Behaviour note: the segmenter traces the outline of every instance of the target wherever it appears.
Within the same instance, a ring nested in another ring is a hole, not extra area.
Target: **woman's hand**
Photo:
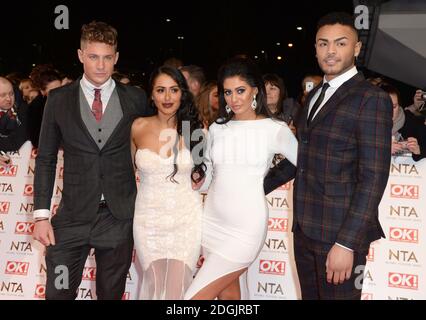
[[[205,259],[203,255],[201,255],[200,254],[199,259],[197,263],[197,267],[200,268],[201,268],[204,262],[204,258]]]
[[[192,189],[195,190],[199,190],[203,184],[205,180],[205,177],[198,182],[194,182],[194,180],[196,181],[200,178],[200,174],[197,172],[193,172],[192,175]]]
[[[420,148],[417,139],[413,137],[409,137],[407,140],[407,147],[410,151],[411,152],[416,155],[420,155]]]
[[[394,155],[399,152],[403,150],[405,148],[398,142],[392,142],[391,150],[391,154]]]

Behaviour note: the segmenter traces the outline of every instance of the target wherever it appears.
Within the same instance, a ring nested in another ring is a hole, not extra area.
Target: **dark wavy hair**
[[[205,175],[206,167],[204,163],[199,160],[203,158],[203,153],[204,147],[200,149],[199,153],[196,155],[191,151],[200,143],[205,144],[205,137],[203,133],[201,140],[192,140],[192,133],[198,129],[203,130],[203,125],[197,109],[194,103],[194,99],[192,94],[189,90],[186,80],[182,73],[176,68],[168,66],[161,66],[154,70],[150,77],[149,86],[150,92],[152,97],[154,83],[158,76],[164,74],[170,76],[178,85],[182,93],[180,105],[176,112],[169,120],[176,120],[176,128],[179,138],[183,136],[183,122],[188,121],[190,125],[190,137],[184,137],[185,146],[190,150],[194,165],[192,173],[196,172],[200,175],[198,179],[194,179],[191,173],[191,179],[195,182],[200,182]],[[174,155],[174,171],[166,178],[175,183],[179,183],[174,178],[178,170],[178,166],[176,162],[178,154],[178,144],[180,139],[176,139],[173,149]],[[156,111],[158,114],[158,109],[154,108]],[[150,102],[154,105],[153,101]]]
[[[31,72],[29,77],[34,85],[36,87],[40,90],[46,90],[47,87],[50,82],[57,81],[61,81],[62,79],[60,74],[58,70],[54,68],[55,67],[51,64],[42,64],[34,67]]]
[[[258,89],[258,93],[256,97],[257,105],[255,112],[258,115],[263,115],[269,118],[273,117],[267,106],[266,93],[265,85],[260,71],[256,64],[252,60],[245,58],[237,57],[229,60],[221,66],[218,72],[218,82],[219,104],[218,118],[215,123],[221,124],[225,124],[233,118],[234,112],[232,111],[228,114],[225,109],[226,103],[224,96],[224,81],[229,78],[237,76],[246,82],[252,87],[256,87]]]

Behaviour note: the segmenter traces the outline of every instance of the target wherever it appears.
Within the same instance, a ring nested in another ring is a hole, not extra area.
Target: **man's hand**
[[[55,239],[53,229],[51,224],[47,218],[46,220],[36,221],[34,227],[33,238],[41,243],[45,246],[55,245]]]
[[[339,246],[335,244],[331,249],[328,254],[326,262],[326,266],[327,280],[328,283],[341,284],[346,280],[349,280],[351,276],[353,265],[354,255],[352,251],[346,249]]]

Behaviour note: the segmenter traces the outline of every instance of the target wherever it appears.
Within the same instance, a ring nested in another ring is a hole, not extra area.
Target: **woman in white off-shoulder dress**
[[[134,225],[133,229],[136,252],[143,268],[142,283],[140,299],[165,299],[170,300],[183,299],[184,293],[193,279],[193,274],[200,254],[202,205],[199,193],[191,188],[191,174],[195,167],[190,151],[194,146],[191,142],[186,145],[183,135],[185,123],[190,125],[190,133],[204,126],[199,119],[184,77],[176,68],[160,67],[151,75],[151,98],[159,113],[152,117],[136,119],[132,127],[133,155],[140,178],[140,183],[135,205]]]
[[[256,258],[263,246],[267,231],[268,208],[263,187],[263,180],[270,167],[275,154],[282,154],[295,166],[297,154],[297,140],[285,122],[270,118],[266,106],[265,89],[261,75],[254,64],[244,59],[234,59],[222,66],[219,72],[220,114],[223,118],[210,126],[205,157],[208,172],[200,190],[208,190],[203,215],[202,234],[203,264],[185,295],[185,299],[240,299],[239,277]]]

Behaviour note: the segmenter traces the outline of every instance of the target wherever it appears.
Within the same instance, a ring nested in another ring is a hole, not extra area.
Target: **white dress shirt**
[[[312,119],[316,118],[315,117],[321,109],[337,90],[340,86],[350,79],[358,73],[357,69],[354,65],[354,67],[344,73],[333,79],[329,81],[326,80],[325,75],[323,79],[323,84],[327,82],[331,86],[327,90],[325,94],[324,99],[321,104],[318,108],[314,115]],[[321,92],[321,89],[315,93],[310,102],[308,116],[315,102],[318,98]],[[353,250],[342,245],[338,243],[335,244],[353,252]]]
[[[104,113],[107,105],[112,94],[116,86],[115,81],[110,78],[102,85],[99,87],[94,86],[93,84],[88,81],[84,74],[80,81],[80,85],[88,103],[91,110],[93,102],[95,98],[95,89],[101,89],[102,112]],[[50,209],[38,209],[33,212],[33,217],[35,220],[42,219],[50,219],[51,217]],[[104,196],[102,193],[101,200],[104,200]]]
[[[80,85],[82,89],[90,108],[92,108],[92,105],[95,98],[94,93],[95,95],[95,89],[101,89],[101,92],[102,110],[104,114],[106,107],[113,92],[116,86],[115,81],[112,80],[112,78],[109,78],[104,84],[99,87],[94,86],[93,84],[88,81],[85,75],[84,74],[82,78],[80,81]]]
[[[316,118],[315,117],[325,104],[337,90],[341,85],[350,79],[358,73],[358,72],[355,66],[354,67],[344,73],[333,79],[329,81],[326,80],[325,75],[323,79],[323,84],[327,82],[330,86],[327,90],[324,96],[324,98],[321,104],[318,108],[312,119]],[[308,116],[314,104],[318,98],[321,92],[321,89],[315,93],[310,102],[309,107],[308,114]]]

